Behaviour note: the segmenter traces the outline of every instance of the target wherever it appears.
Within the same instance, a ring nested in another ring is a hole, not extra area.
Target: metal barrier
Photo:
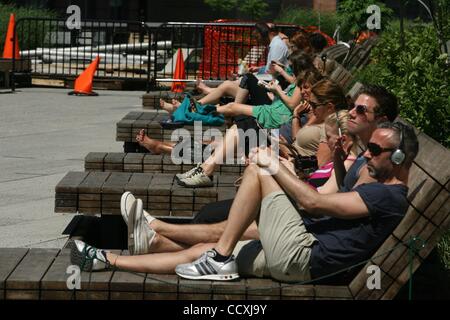
[[[80,29],[69,30],[64,19],[34,18],[24,18],[17,21],[15,31],[21,48],[20,59],[13,58],[12,84],[14,87],[14,78],[23,73],[29,73],[33,76],[44,76],[53,79],[72,79],[79,75],[96,57],[100,55],[100,63],[95,75],[99,79],[122,80],[135,80],[147,83],[147,91],[156,86],[155,78],[172,78],[179,50],[183,53],[187,78],[193,79],[197,78],[217,80],[229,79],[237,71],[239,59],[245,60],[249,65],[264,64],[266,57],[266,47],[257,43],[253,33],[255,23],[218,22],[214,23],[186,23],[180,22],[158,23],[148,23],[133,21],[82,21]],[[294,29],[299,28],[291,25],[279,25],[280,29]]]

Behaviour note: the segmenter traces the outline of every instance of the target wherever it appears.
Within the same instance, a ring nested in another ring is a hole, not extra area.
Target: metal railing
[[[99,55],[100,63],[95,75],[96,79],[125,80],[133,80],[146,82],[148,91],[156,85],[155,78],[173,78],[178,52],[183,54],[186,77],[190,79],[200,78],[204,79],[221,80],[228,79],[237,72],[239,58],[251,65],[265,64],[266,48],[257,42],[253,34],[255,23],[228,22],[202,23],[169,22],[165,23],[149,23],[133,21],[113,21],[89,20],[81,22],[81,28],[69,30],[64,19],[34,18],[22,18],[16,22],[14,42],[17,36],[21,51],[19,60],[14,56],[12,77],[21,73],[30,73],[34,77],[42,76],[54,79],[76,78]],[[280,29],[293,29],[298,27],[290,25],[279,25]]]

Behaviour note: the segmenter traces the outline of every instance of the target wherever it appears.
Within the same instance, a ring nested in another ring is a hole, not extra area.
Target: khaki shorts
[[[306,281],[311,279],[310,270],[310,264],[311,248],[313,244],[317,239],[310,233],[306,229],[299,213],[290,201],[284,192],[280,191],[269,194],[262,201],[258,228],[259,230],[260,240],[239,241],[233,253],[236,257],[240,276],[255,277],[271,277],[279,281],[290,282]]]

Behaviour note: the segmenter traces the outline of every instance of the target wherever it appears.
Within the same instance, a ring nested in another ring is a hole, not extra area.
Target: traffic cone
[[[181,49],[178,49],[177,59],[175,69],[173,76],[174,79],[184,79],[186,78],[184,62],[183,54]],[[173,82],[172,84],[171,91],[177,93],[183,93],[186,86],[186,84],[182,82]]]
[[[11,13],[5,41],[3,56],[4,59],[13,59],[13,57],[16,59],[20,59],[20,55],[18,38],[16,33],[15,41],[15,45],[14,42],[14,38],[15,18],[15,14]]]
[[[100,61],[100,57],[98,56],[79,77],[75,80],[74,91],[67,93],[70,95],[78,95],[97,96],[98,94],[92,91],[93,80],[95,72],[98,67]]]

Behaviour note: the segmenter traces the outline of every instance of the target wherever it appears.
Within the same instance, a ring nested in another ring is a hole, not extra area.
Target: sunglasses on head
[[[397,149],[393,148],[383,148],[379,145],[375,143],[368,143],[367,146],[367,150],[374,156],[379,156],[381,153],[386,152],[391,152]]]

